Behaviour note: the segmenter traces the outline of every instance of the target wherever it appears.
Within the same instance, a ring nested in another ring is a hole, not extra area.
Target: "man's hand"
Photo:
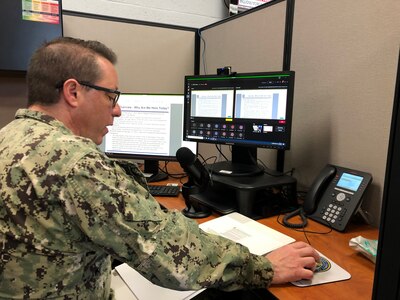
[[[294,242],[296,243],[289,244],[275,250],[266,255],[267,259],[271,262],[274,270],[274,276],[271,284],[280,284],[288,282],[297,281],[303,279],[311,279],[313,276],[313,270],[315,269],[316,265],[320,258],[318,253],[309,245],[303,242]]]

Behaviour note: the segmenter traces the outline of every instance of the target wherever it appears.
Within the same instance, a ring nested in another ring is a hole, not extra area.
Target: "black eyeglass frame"
[[[112,106],[115,107],[117,103],[121,93],[121,91],[107,88],[95,85],[89,82],[85,81],[76,80],[80,85],[97,90],[102,91],[109,93],[115,94],[114,98],[108,95],[107,95],[112,103]],[[58,89],[62,89],[64,82],[57,84],[56,87]]]
[[[112,106],[115,107],[118,101],[119,97],[121,93],[120,91],[107,88],[95,85],[89,82],[77,80],[77,81],[80,85],[88,87],[96,90],[103,91],[109,93],[115,94],[115,97],[110,97],[112,96],[107,95],[112,102]]]

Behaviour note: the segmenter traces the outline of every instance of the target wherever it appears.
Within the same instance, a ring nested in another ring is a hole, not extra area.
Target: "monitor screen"
[[[252,164],[256,165],[255,157],[248,158],[255,155],[257,147],[285,150],[290,149],[294,80],[295,73],[291,71],[281,71],[277,72],[247,73],[228,75],[217,75],[185,76],[185,101],[184,140],[209,143],[234,145],[233,149],[243,149],[236,157],[232,156],[233,163]],[[232,170],[222,170],[229,175]]]
[[[132,94],[124,93],[120,95],[118,103],[121,108],[121,117],[115,118],[113,126],[109,126],[109,131],[104,138],[102,146],[104,151],[108,156],[113,158],[136,159],[144,159],[145,163],[145,168],[144,172],[150,174],[149,181],[157,181],[165,178],[165,174],[159,173],[158,160],[168,161],[172,161],[176,160],[176,151],[181,147],[186,147],[192,150],[193,153],[197,153],[197,142],[183,141],[183,119],[184,99],[184,95],[158,94]]]

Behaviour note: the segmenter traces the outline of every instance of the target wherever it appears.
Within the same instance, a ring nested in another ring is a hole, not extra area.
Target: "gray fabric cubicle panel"
[[[206,27],[201,32],[202,37],[206,43],[201,43],[201,49],[200,53],[202,54],[205,46],[205,54],[206,70],[204,70],[203,57],[200,58],[200,74],[215,74],[218,67],[231,66],[233,71],[238,73],[249,72],[274,71],[282,70],[284,46],[286,7],[286,1],[282,1],[277,3],[244,15],[238,15],[234,18],[230,19],[215,26]]]
[[[363,207],[373,224],[378,224],[379,220],[386,161],[389,132],[394,94],[395,79],[400,38],[400,0],[377,1],[369,0],[348,1],[344,0],[329,1],[313,0],[296,1],[294,19],[291,67],[296,71],[296,79],[292,144],[292,148],[286,156],[286,166],[297,168],[296,177],[301,185],[309,186],[317,173],[327,162],[372,173],[373,183],[364,200]]]
[[[120,90],[124,92],[145,93],[183,93],[184,76],[194,73],[195,31],[131,23],[112,20],[64,14],[63,18],[64,26],[64,35],[78,38],[99,40],[114,50],[118,56],[117,70],[119,75]]]
[[[233,72],[243,73],[248,72],[277,71],[282,70],[283,64],[286,12],[287,1],[281,1],[262,8],[260,7],[248,13],[244,13],[228,19],[218,24],[207,26],[201,32],[202,37],[200,55],[200,74],[216,74],[216,69],[225,66],[231,66]],[[262,159],[270,168],[274,169],[276,165],[276,150],[258,149],[258,157]],[[213,145],[199,143],[199,151],[205,157],[209,157],[213,155],[218,155]],[[230,153],[227,146],[222,146],[225,155],[229,156]]]

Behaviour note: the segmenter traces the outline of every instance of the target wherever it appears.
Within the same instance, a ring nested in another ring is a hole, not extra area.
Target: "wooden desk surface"
[[[378,229],[372,227],[367,225],[353,224],[349,224],[346,232],[342,233],[334,230],[326,234],[322,234],[306,233],[310,244],[324,255],[349,272],[352,276],[349,280],[308,287],[297,287],[291,284],[286,284],[277,286],[273,286],[269,289],[278,299],[330,299],[333,297],[335,299],[371,299],[375,264],[374,264],[361,254],[349,247],[349,240],[354,237],[361,236],[370,239],[378,239]],[[287,228],[279,224],[276,216],[260,220],[259,222],[294,238],[299,241],[307,242],[304,232]],[[158,197],[157,200],[167,208],[181,210],[185,207],[184,198],[180,194],[179,197]],[[330,231],[327,227],[312,220],[309,220],[309,224],[305,230],[321,233]],[[219,216],[215,214],[207,218],[196,220],[201,223]],[[169,179],[168,181],[160,182],[156,184],[164,184],[168,182],[182,183],[176,179]]]

